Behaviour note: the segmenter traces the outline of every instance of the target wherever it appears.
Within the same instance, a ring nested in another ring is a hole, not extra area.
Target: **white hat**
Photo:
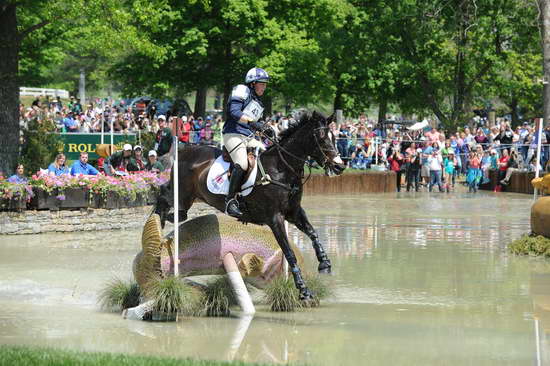
[[[124,144],[123,149],[125,151],[130,151],[132,150],[132,146],[129,144]]]
[[[422,149],[420,148],[418,148],[417,151],[417,153],[422,153]]]
[[[134,148],[134,151],[138,149],[143,150],[141,146],[140,145],[136,145]]]
[[[166,120],[166,117],[164,115],[160,115],[156,118],[159,120],[164,119],[162,120]]]
[[[187,116],[182,116],[181,118],[183,122],[187,122]]]
[[[157,154],[155,150],[151,150],[148,152],[148,156],[157,156]]]

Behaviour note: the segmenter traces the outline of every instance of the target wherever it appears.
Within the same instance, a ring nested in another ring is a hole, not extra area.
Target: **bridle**
[[[280,159],[287,168],[298,178],[300,182],[299,186],[304,186],[310,178],[312,173],[310,160],[302,158],[294,154],[286,149],[275,139],[269,137],[262,133],[263,136],[273,143],[274,147],[277,151],[278,155]],[[339,154],[333,147],[329,150],[323,149],[320,143],[316,132],[319,130],[325,129],[328,127],[320,127],[313,129],[314,133],[313,134],[316,145],[322,155],[322,162],[319,164],[326,170],[326,164],[330,162],[330,158],[326,154],[331,152],[337,155]],[[304,164],[308,167],[308,175],[304,181],[304,171],[300,174],[292,167],[284,157],[283,153],[295,159]]]

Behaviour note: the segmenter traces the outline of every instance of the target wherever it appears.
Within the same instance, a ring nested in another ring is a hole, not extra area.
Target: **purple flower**
[[[57,199],[61,201],[64,201],[66,198],[64,194],[60,194],[56,196],[56,200]]]

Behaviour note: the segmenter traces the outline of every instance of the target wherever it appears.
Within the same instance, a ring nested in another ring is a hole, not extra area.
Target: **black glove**
[[[262,132],[265,128],[264,124],[259,122],[250,122],[249,125],[250,129],[256,132]]]
[[[271,139],[274,139],[275,137],[275,131],[270,127],[266,126],[266,128],[262,131],[265,136]]]

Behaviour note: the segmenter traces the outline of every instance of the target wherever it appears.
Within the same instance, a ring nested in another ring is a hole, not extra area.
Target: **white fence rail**
[[[58,96],[62,98],[69,98],[69,93],[67,90],[59,89],[36,88],[35,88],[21,87],[20,90],[20,95],[27,96],[41,96],[39,95],[46,96],[56,97]]]

